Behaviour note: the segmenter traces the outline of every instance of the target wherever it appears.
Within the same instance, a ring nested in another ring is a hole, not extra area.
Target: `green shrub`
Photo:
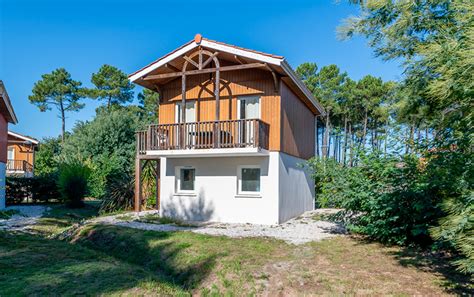
[[[68,206],[75,208],[84,206],[83,198],[87,195],[88,191],[88,178],[90,174],[89,168],[79,162],[74,162],[70,163],[66,163],[60,166],[60,169],[58,181],[58,187],[63,199],[67,202]]]
[[[338,208],[342,207],[345,199],[345,191],[348,186],[348,175],[349,171],[344,167],[333,159],[322,159],[314,158],[309,160],[308,164],[311,170],[313,179],[315,180],[315,186],[316,206],[324,208],[334,207]]]
[[[427,174],[420,165],[418,157],[409,155],[403,157],[387,156],[386,157],[376,152],[368,154],[361,154],[359,166],[353,167],[343,167],[329,160],[317,161],[311,161],[316,178],[318,197],[318,204],[342,207],[348,212],[357,214],[348,226],[351,231],[368,235],[372,238],[385,243],[398,244],[406,244],[414,242],[421,244],[428,244],[432,242],[429,233],[429,229],[442,214],[439,206],[441,198],[433,194],[428,187]]]
[[[89,122],[80,122],[74,127],[73,132],[67,139],[62,148],[61,154],[61,158],[65,160],[72,159],[88,160],[91,170],[91,174],[89,178],[90,195],[96,198],[104,198],[106,194],[106,187],[109,179],[114,179],[116,175],[124,171],[130,172],[134,169],[135,147],[135,131],[139,130],[139,125],[143,124],[140,120],[136,111],[132,108],[119,107],[114,107],[110,111],[104,110],[99,111],[94,119]]]
[[[134,176],[127,172],[117,172],[108,176],[105,187],[105,194],[102,199],[99,212],[104,213],[130,209],[133,207],[134,195]]]
[[[61,196],[58,191],[57,184],[57,176],[53,174],[47,175],[32,177],[18,177],[10,176],[6,178],[6,204],[9,205],[17,204],[25,202],[32,202],[36,203],[41,202],[49,202],[61,200]]]

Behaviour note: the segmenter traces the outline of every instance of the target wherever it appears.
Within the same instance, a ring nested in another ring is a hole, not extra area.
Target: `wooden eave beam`
[[[199,64],[197,63],[193,60],[187,56],[183,56],[184,59],[188,62],[195,66],[195,67],[199,69]]]
[[[220,53],[218,52],[214,52],[205,62],[200,65],[202,65],[200,69],[202,69],[210,63],[213,59],[215,57]]]
[[[147,76],[142,79],[146,81],[166,78],[176,77],[184,75],[188,76],[189,75],[196,75],[210,73],[215,72],[218,70],[222,72],[246,69],[257,68],[264,68],[266,64],[264,63],[249,63],[251,64],[237,65],[228,66],[217,68],[211,68],[199,70],[191,70],[183,72],[178,72],[162,74],[152,75]]]
[[[165,63],[165,67],[171,70],[176,72],[180,72],[181,70],[171,64],[167,63],[166,65]]]

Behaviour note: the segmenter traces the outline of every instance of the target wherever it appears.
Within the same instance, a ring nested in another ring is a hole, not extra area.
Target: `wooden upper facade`
[[[32,175],[34,171],[35,153],[38,147],[39,141],[31,137],[26,136],[12,131],[8,131],[8,146],[7,161],[7,165],[6,169],[8,174],[25,174]]]
[[[158,125],[153,125],[146,131],[139,133],[138,150],[143,153],[149,150],[216,148],[235,148],[251,146],[259,147],[272,151],[279,151],[305,159],[313,157],[315,149],[315,116],[322,115],[324,110],[291,69],[283,57],[261,53],[205,39],[197,34],[196,39],[129,76],[132,81],[160,94],[160,103]]]

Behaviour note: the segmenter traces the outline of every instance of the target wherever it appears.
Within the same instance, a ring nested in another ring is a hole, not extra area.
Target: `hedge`
[[[53,176],[43,176],[39,177],[6,177],[6,204],[8,205],[24,203],[42,203],[55,201],[59,201],[61,198],[56,183],[56,178]]]

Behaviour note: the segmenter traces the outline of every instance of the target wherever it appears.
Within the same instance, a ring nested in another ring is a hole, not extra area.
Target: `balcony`
[[[172,155],[174,150],[176,155],[187,153],[202,153],[231,152],[225,149],[241,149],[240,152],[258,152],[262,149],[268,149],[269,140],[268,135],[269,128],[267,124],[258,119],[245,119],[241,120],[232,120],[168,124],[150,125],[146,131],[141,131],[137,132],[137,155]]]
[[[28,162],[24,160],[14,160],[11,159],[7,160],[6,170],[8,174],[23,174],[27,175],[32,173],[33,171],[33,165]]]

